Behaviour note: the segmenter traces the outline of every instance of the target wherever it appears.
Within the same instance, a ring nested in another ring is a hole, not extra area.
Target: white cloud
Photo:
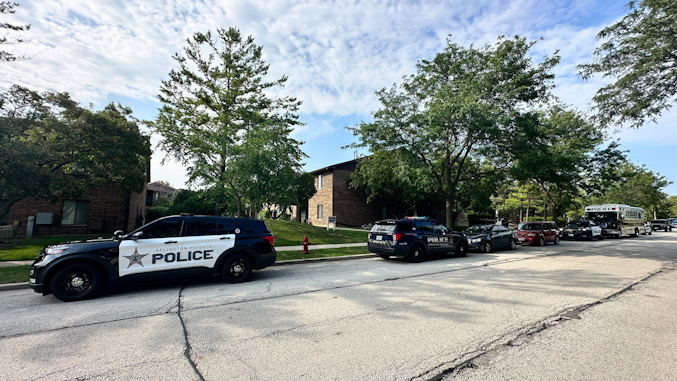
[[[521,35],[533,40],[541,38],[532,51],[535,62],[558,50],[563,62],[555,70],[557,77],[555,93],[565,102],[585,111],[593,94],[603,81],[599,78],[583,83],[577,78],[576,65],[589,61],[596,43],[595,36],[600,29],[624,15],[624,2],[569,0],[540,1],[536,0],[477,0],[359,1],[281,0],[223,1],[213,0],[123,1],[64,0],[47,2],[21,2],[15,15],[17,23],[30,23],[33,27],[23,36],[31,41],[20,46],[33,59],[4,65],[0,75],[0,88],[16,83],[40,90],[66,91],[83,104],[102,104],[113,97],[153,101],[163,80],[175,65],[171,55],[181,52],[187,38],[196,32],[236,26],[244,35],[252,35],[263,48],[264,59],[270,66],[270,78],[290,77],[282,93],[302,100],[301,117],[311,123],[294,131],[301,140],[312,141],[313,146],[334,144],[351,140],[350,132],[343,130],[345,118],[366,119],[379,107],[374,91],[401,82],[402,77],[413,73],[418,60],[431,58],[445,46],[447,37],[463,46],[493,44],[498,35]],[[168,164],[163,170],[155,162],[165,154],[156,151],[153,173],[162,175],[156,179],[172,181],[179,169]],[[661,139],[648,130],[645,134],[629,132],[620,135],[622,139]],[[661,125],[674,122],[674,117],[661,119]],[[314,158],[308,162],[328,165]]]

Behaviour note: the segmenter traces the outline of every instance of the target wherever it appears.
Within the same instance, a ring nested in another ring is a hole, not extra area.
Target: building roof
[[[356,165],[358,159],[355,159],[347,161],[344,162],[331,165],[317,169],[313,171],[309,172],[310,173],[314,175],[317,175],[322,173],[331,171],[337,168],[349,165]]]

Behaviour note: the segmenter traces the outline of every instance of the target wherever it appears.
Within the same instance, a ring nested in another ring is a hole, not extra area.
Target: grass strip
[[[370,254],[366,247],[347,247],[345,248],[322,249],[314,250],[311,248],[309,254],[303,254],[302,251],[291,251],[277,252],[277,261],[316,258],[336,257],[343,256],[365,254]]]
[[[0,284],[21,283],[28,282],[29,274],[31,266],[29,264],[24,266],[20,266],[6,267],[0,268]]]

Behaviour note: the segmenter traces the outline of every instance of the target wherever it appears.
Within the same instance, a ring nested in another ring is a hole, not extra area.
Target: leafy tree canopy
[[[0,198],[6,201],[0,212],[0,218],[16,202],[27,197],[34,197],[52,200],[64,197],[76,197],[92,186],[115,182],[123,192],[141,192],[147,180],[147,173],[150,156],[149,138],[141,133],[130,109],[111,103],[102,110],[95,112],[81,107],[65,93],[38,93],[16,85],[8,91],[0,94]]]
[[[218,29],[215,36],[210,33],[196,33],[189,39],[182,55],[173,56],[180,68],[169,72],[169,79],[163,81],[158,98],[163,105],[156,120],[150,124],[162,137],[159,146],[171,156],[188,166],[189,183],[211,189],[211,194],[221,199],[216,204],[225,205],[227,200],[235,200],[237,205],[236,214],[242,215],[245,205],[257,209],[263,202],[286,205],[294,198],[296,189],[288,184],[294,183],[301,172],[301,159],[305,157],[299,147],[301,143],[289,137],[293,128],[301,124],[296,113],[301,103],[292,97],[271,97],[272,91],[285,85],[286,77],[270,82],[266,80],[268,66],[262,59],[262,48],[256,45],[252,36],[244,38],[236,28]]]
[[[417,65],[417,73],[404,78],[402,85],[388,90],[383,89],[377,93],[382,108],[373,113],[374,121],[370,123],[363,122],[350,129],[359,140],[353,147],[366,147],[374,154],[395,150],[405,151],[406,155],[400,156],[412,160],[413,167],[429,176],[425,184],[434,184],[434,193],[444,199],[447,226],[452,226],[454,204],[459,194],[459,186],[469,165],[492,160],[492,165],[484,166],[492,171],[505,167],[506,162],[501,159],[512,144],[511,136],[520,126],[520,117],[526,108],[548,100],[554,76],[550,71],[559,61],[558,56],[548,57],[535,66],[528,54],[534,43],[520,37],[509,38],[501,37],[495,45],[486,45],[480,48],[459,46],[449,40],[445,49],[430,61],[424,60]]]
[[[598,39],[604,42],[594,51],[594,62],[577,67],[583,79],[588,79],[597,74],[612,78],[616,82],[602,87],[593,98],[600,122],[605,125],[629,123],[633,127],[639,127],[647,120],[655,121],[662,111],[669,109],[676,100],[677,88],[677,3],[673,0],[643,0],[628,2],[629,13],[619,22],[603,29],[598,35]]]

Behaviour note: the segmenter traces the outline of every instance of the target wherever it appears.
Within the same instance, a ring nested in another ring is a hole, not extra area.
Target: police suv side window
[[[156,238],[177,237],[181,235],[182,221],[175,219],[165,219],[152,224],[143,230],[144,238]]]
[[[187,235],[190,236],[197,236],[214,235],[218,234],[217,231],[217,224],[212,220],[199,220],[195,221],[191,221],[190,225],[190,229]]]
[[[434,227],[435,232],[438,233],[442,234],[446,232],[447,230],[447,229],[444,225],[440,224],[435,224]]]
[[[431,222],[427,221],[421,221],[418,223],[418,227],[420,231],[431,232],[433,231],[433,227]]]

